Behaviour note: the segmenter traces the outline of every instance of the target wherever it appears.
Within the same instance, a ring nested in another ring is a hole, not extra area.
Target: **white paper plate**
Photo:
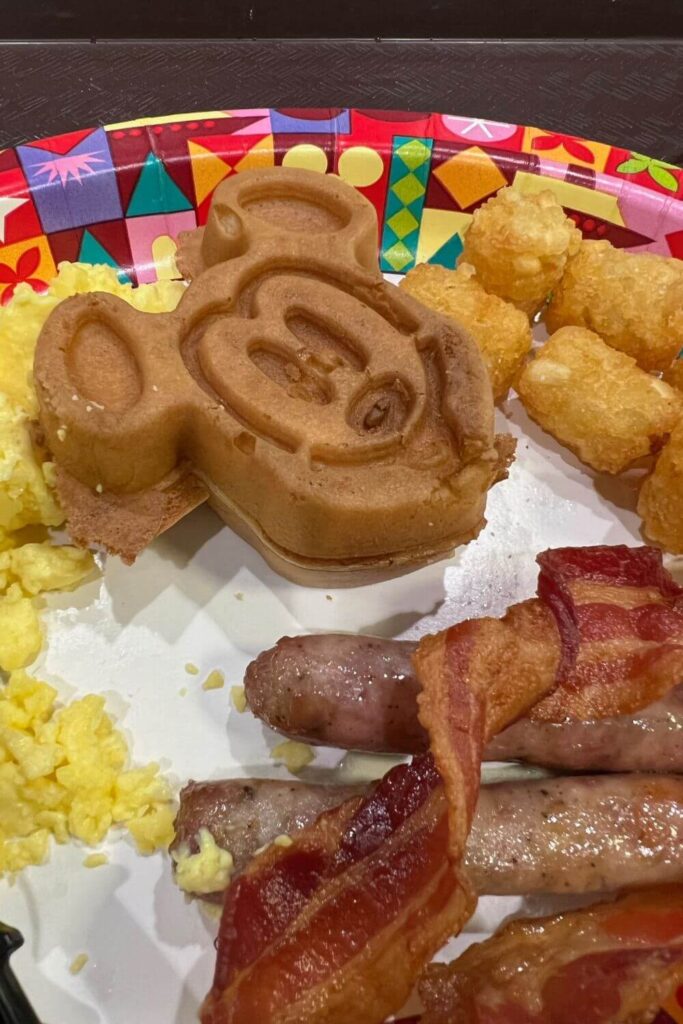
[[[249,714],[238,714],[230,704],[230,685],[241,682],[246,663],[284,634],[339,630],[412,638],[470,616],[502,614],[509,604],[534,594],[537,574],[534,556],[545,548],[566,545],[641,543],[634,479],[611,480],[592,474],[530,421],[514,394],[497,413],[498,427],[518,437],[518,454],[508,480],[494,487],[489,497],[486,529],[452,558],[393,580],[359,588],[326,591],[295,586],[275,575],[255,551],[226,528],[210,510],[202,507],[154,543],[131,568],[107,558],[102,577],[72,593],[49,598],[47,647],[36,673],[59,687],[61,694],[101,692],[128,734],[136,761],[159,760],[175,781],[252,775],[289,777],[268,755],[279,738]],[[167,856],[140,857],[126,838],[106,844],[111,863],[92,871],[81,867],[85,850],[75,845],[55,847],[49,865],[24,871],[14,886],[2,888],[2,917],[21,929],[27,941],[12,963],[45,1024],[191,1024],[213,976],[215,926],[174,887]],[[490,933],[510,912],[544,912],[558,905],[545,899],[484,898],[464,934],[447,947],[448,956]],[[303,777],[312,778],[341,764],[343,752],[323,749]],[[387,760],[350,756],[341,770],[383,773]],[[203,692],[200,681],[216,666],[225,671],[226,687]],[[83,951],[90,959],[78,976],[69,974],[69,964]],[[183,667],[189,661],[199,665],[200,675],[189,676]]]

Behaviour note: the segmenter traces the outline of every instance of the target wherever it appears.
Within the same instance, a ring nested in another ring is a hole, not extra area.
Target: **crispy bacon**
[[[633,712],[659,699],[683,678],[683,591],[663,567],[661,551],[650,547],[631,548],[619,546],[576,549],[566,548],[543,552],[537,559],[540,566],[538,595],[554,614],[562,640],[563,651],[558,689],[535,706],[528,717],[538,720],[557,721],[573,718],[586,720]]]
[[[627,548],[561,549],[541,558],[539,597],[512,607],[502,620],[482,619],[460,624],[421,642],[414,660],[421,685],[420,720],[429,733],[431,752],[391,771],[366,798],[358,797],[323,815],[288,847],[269,847],[227,892],[220,929],[214,985],[202,1008],[202,1024],[377,1024],[402,1005],[419,973],[447,937],[460,931],[477,901],[461,863],[478,796],[480,767],[485,742],[561,685],[569,704],[576,693],[591,695],[593,716],[632,710],[636,685],[648,691],[640,706],[653,701],[652,690],[663,687],[677,663],[683,676],[683,645],[653,639],[655,631],[668,637],[673,627],[664,614],[680,612],[680,593],[663,569],[659,553],[650,548],[631,556]],[[586,620],[596,622],[592,609],[619,605],[631,612],[654,605],[657,625],[612,624],[592,650],[593,660],[600,644],[608,644],[611,670],[591,674],[583,689],[574,677],[583,655]],[[646,645],[644,664],[623,666]],[[660,646],[671,648],[669,661],[656,656]],[[620,686],[619,668],[629,673],[628,686]],[[603,699],[604,688],[613,688],[616,696]]]
[[[515,920],[485,942],[471,947],[451,965],[430,965],[425,972],[418,988],[426,1009],[421,1024],[547,1024],[645,1024],[653,1019],[672,988],[683,980],[683,886],[668,886],[629,894],[613,902],[541,919]]]
[[[269,847],[227,892],[220,929],[215,981],[201,1013],[204,1024],[294,1024],[298,1022],[378,1022],[406,999],[422,966],[471,913],[476,901],[467,882],[444,855],[447,845],[447,818],[444,792],[429,754],[391,770],[367,798],[354,798],[326,813],[287,848]]]
[[[555,685],[561,654],[561,645],[552,614],[539,600],[531,600],[511,607],[502,620],[488,618],[465,622],[421,641],[413,660],[422,688],[418,700],[420,721],[429,734],[431,751],[445,786],[449,813],[449,852],[454,861],[461,860],[478,796],[480,768],[485,743],[526,711]]]
[[[517,695],[517,714],[556,722],[569,718],[592,719],[628,713],[651,703],[683,679],[683,593],[663,567],[661,552],[648,546],[634,549],[620,546],[552,550],[539,555],[539,597],[511,607],[502,620],[484,618],[459,624],[421,642],[413,659],[422,688],[418,700],[420,721],[430,736],[430,747],[446,788],[449,806],[451,856],[458,857],[464,848],[462,829],[471,822],[471,805],[462,802],[469,795],[462,768],[475,737],[466,707],[474,692],[479,695],[488,717],[484,735],[487,742],[513,720],[514,704],[500,705],[501,696]]]

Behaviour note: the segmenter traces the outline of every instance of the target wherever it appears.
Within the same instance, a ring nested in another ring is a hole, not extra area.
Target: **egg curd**
[[[76,838],[91,847],[101,843],[112,826],[125,826],[142,854],[167,847],[173,836],[174,811],[170,788],[154,763],[141,768],[130,768],[127,741],[106,712],[104,698],[90,694],[60,708],[55,688],[28,675],[24,670],[16,670],[0,691],[0,876],[17,872],[27,866],[43,863],[49,855],[51,839],[61,844]]]
[[[192,895],[205,895],[225,889],[229,884],[234,865],[233,857],[230,852],[219,847],[209,829],[202,827],[197,834],[198,851],[192,854],[186,843],[171,854],[175,863],[175,879],[178,886],[185,892]]]

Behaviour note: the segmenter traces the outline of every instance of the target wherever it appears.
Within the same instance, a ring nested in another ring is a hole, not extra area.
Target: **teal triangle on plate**
[[[80,262],[91,264],[104,264],[112,267],[117,271],[117,275],[121,283],[131,283],[131,279],[128,276],[120,267],[113,257],[89,231],[85,230],[82,239],[78,258]]]
[[[441,246],[429,259],[429,264],[437,264],[450,269],[454,269],[458,259],[462,252],[464,247],[460,236],[457,232]]]
[[[191,203],[170,177],[163,163],[155,154],[150,152],[143,166],[127,210],[127,216],[139,216],[178,212],[192,209]]]

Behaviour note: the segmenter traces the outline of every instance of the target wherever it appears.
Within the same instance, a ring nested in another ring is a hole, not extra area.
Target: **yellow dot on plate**
[[[319,146],[307,143],[302,143],[294,146],[284,155],[282,163],[284,167],[303,169],[324,173],[327,171],[328,159],[326,154],[323,149]]]
[[[340,155],[338,163],[338,172],[341,178],[347,183],[357,187],[366,187],[376,182],[381,176],[384,170],[384,166],[381,156],[374,150],[365,146],[353,146],[346,150]]]

